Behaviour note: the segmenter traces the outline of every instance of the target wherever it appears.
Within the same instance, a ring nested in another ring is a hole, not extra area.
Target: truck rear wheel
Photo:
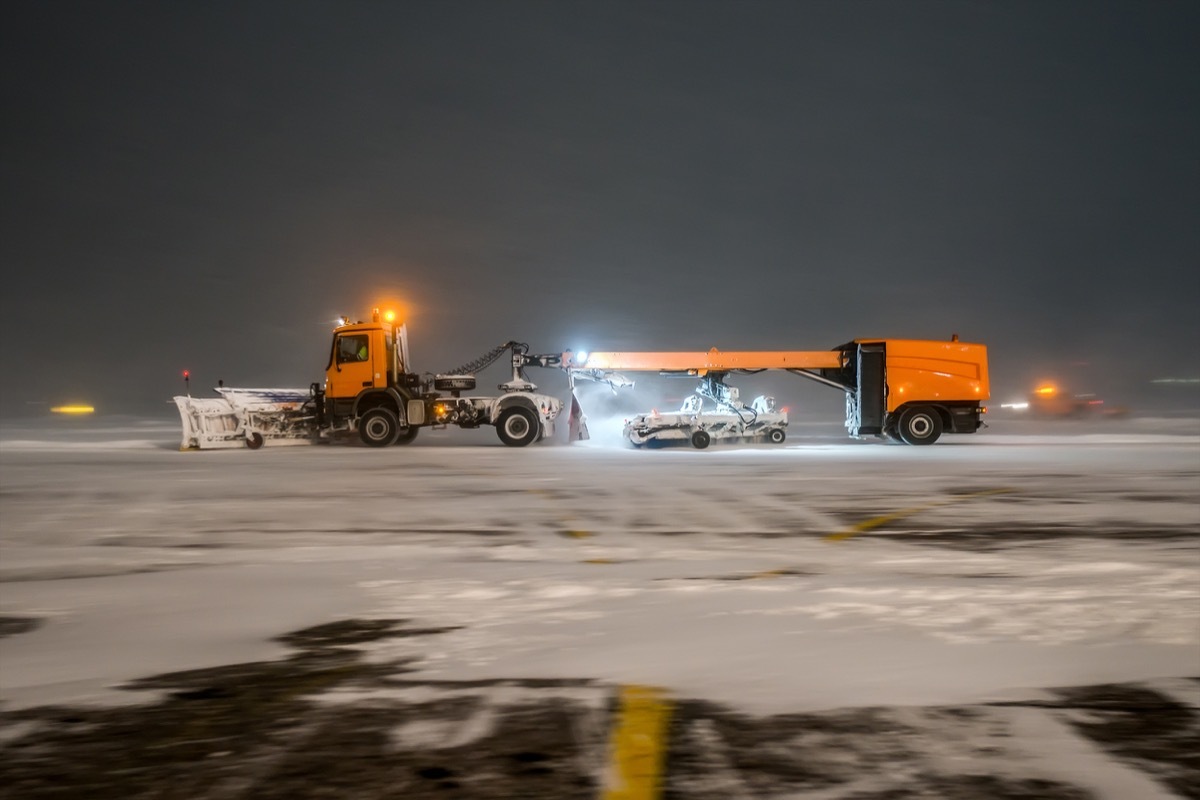
[[[419,428],[413,425],[409,425],[399,431],[397,436],[393,443],[395,445],[406,445],[412,443],[417,436]]]
[[[525,407],[513,406],[501,412],[496,424],[499,437],[504,444],[511,447],[524,447],[536,441],[540,434],[540,426],[533,412]]]
[[[943,427],[940,414],[934,408],[923,406],[915,406],[905,410],[899,418],[898,431],[900,438],[908,445],[927,445],[936,442],[942,433]]]
[[[382,447],[390,445],[396,440],[399,430],[398,417],[389,409],[381,407],[369,410],[361,417],[358,425],[360,436],[365,445],[375,447]]]

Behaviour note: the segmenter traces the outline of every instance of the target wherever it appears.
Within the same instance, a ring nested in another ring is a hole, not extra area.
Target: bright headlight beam
[[[65,405],[53,407],[49,410],[53,413],[71,415],[82,415],[94,413],[94,407],[89,405]]]

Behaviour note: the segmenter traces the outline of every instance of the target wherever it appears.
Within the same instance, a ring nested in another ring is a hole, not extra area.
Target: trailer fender
[[[537,406],[528,394],[519,394],[515,393],[500,396],[490,409],[489,418],[490,423],[494,425],[499,419],[502,413],[507,409],[514,406],[521,406],[529,409],[541,420],[541,415]]]
[[[539,439],[554,435],[554,420],[563,408],[563,402],[551,396],[535,393],[515,392],[498,397],[489,410],[489,423],[496,425],[507,410],[513,407],[523,407],[532,412],[539,425]]]

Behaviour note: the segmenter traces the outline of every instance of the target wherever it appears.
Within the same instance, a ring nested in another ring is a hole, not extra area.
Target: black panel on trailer
[[[857,379],[853,398],[858,426],[857,432],[852,431],[852,435],[878,435],[883,433],[885,410],[885,370],[886,356],[884,343],[858,344],[857,363]]]

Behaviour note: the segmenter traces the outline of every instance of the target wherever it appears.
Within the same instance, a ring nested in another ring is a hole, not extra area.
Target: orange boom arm
[[[563,354],[563,366],[569,369],[584,369],[680,372],[703,376],[710,372],[725,372],[739,370],[790,369],[839,369],[842,365],[842,354],[838,351],[737,351],[723,352],[714,348],[706,352],[593,352],[585,354],[576,354],[569,351]]]

